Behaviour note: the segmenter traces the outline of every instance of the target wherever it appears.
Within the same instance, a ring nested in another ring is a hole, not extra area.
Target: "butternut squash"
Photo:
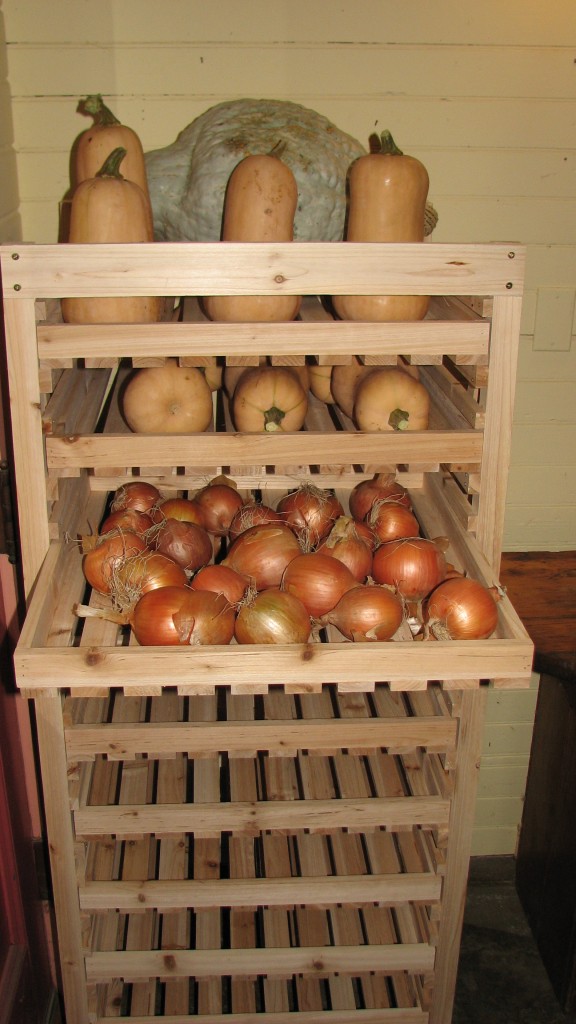
[[[297,184],[292,171],[280,158],[273,153],[247,156],[236,166],[229,179],[225,198],[221,241],[226,242],[285,242],[293,240],[294,217],[298,200]],[[294,320],[299,310],[302,298],[298,296],[280,294],[276,295],[208,296],[203,299],[203,309],[211,320],[225,322],[277,322]]]
[[[308,397],[297,375],[293,373],[289,367],[260,366],[246,369],[237,383],[232,400],[232,417],[236,430],[248,433],[271,432],[288,432],[300,430],[304,423],[308,406]]]
[[[401,369],[389,367],[373,368],[357,385],[354,401],[354,420],[359,430],[370,432],[394,430],[398,431],[427,430],[429,422],[430,400],[428,391],[422,383]]]
[[[390,133],[385,130],[379,140],[374,135],[370,142],[374,147],[370,153],[359,158],[352,164],[349,175],[349,203],[346,242],[423,242],[425,234],[425,218],[429,179],[425,166],[417,159],[403,154],[396,145]],[[341,295],[332,297],[334,310],[341,319],[352,321],[416,321],[426,316],[430,297],[418,295]]]
[[[82,99],[78,106],[79,112],[92,116],[94,120],[92,127],[82,132],[75,143],[73,151],[73,185],[77,184],[96,175],[112,151],[120,147],[127,151],[122,164],[122,173],[125,178],[138,184],[149,199],[149,193],[145,159],[140,138],[134,130],[120,121],[104,103],[101,94],[94,94]]]
[[[139,185],[124,178],[119,169],[127,151],[120,146],[112,152],[97,175],[80,183],[72,197],[69,243],[140,243],[153,241],[152,219],[146,197]],[[153,322],[159,319],[162,307],[162,297],[120,296],[110,297],[68,297],[62,299],[62,314],[65,321],[71,323],[113,323]]]

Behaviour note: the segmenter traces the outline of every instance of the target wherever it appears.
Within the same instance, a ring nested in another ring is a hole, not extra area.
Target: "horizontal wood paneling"
[[[441,45],[421,44],[379,44],[372,41],[334,43],[286,44],[273,40],[256,44],[229,42],[225,38],[212,43],[174,42],[161,47],[153,43],[94,45],[31,44],[23,41],[10,52],[10,73],[13,91],[20,96],[35,95],[29,72],[30,64],[42,63],[45,94],[73,95],[77,86],[79,61],[88,91],[99,91],[112,74],[116,91],[133,95],[201,93],[206,96],[221,94],[223,80],[242,82],[242,94],[297,99],[301,96],[317,94],[319,82],[331,83],[330,93],[384,98],[388,93],[475,98],[506,95],[512,79],[519,94],[528,96],[534,89],[534,75],[538,78],[539,97],[564,99],[574,96],[573,47]],[[419,69],[418,88],[414,88],[414,65]],[[50,60],[51,53],[56,52],[59,58]]]
[[[430,150],[437,146],[465,156],[468,148],[491,157],[507,159],[507,149],[523,151],[523,162],[542,151],[572,152],[574,133],[573,100],[533,98],[528,104],[522,97],[425,97],[415,93],[404,96],[331,96],[315,92],[308,95],[290,93],[288,98],[316,109],[354,136],[365,142],[369,130],[401,125],[402,146],[412,149],[415,145]],[[213,96],[188,94],[172,96],[146,93],[142,96],[124,95],[114,91],[114,81],[110,79],[97,84],[118,117],[138,130],[146,150],[169,145],[184,127],[215,103],[242,95],[235,89]],[[14,96],[14,109],[18,113],[20,146],[68,152],[71,138],[90,125],[90,120],[76,113],[77,100],[89,90],[83,77],[76,82],[71,95]],[[516,182],[523,184],[516,166]],[[450,173],[450,168],[442,166],[443,173]]]
[[[108,42],[112,34],[120,42],[173,41],[186,42],[208,41],[220,38],[242,41],[280,39],[316,41],[368,38],[380,42],[390,41],[390,37],[402,42],[459,43],[494,44],[495,34],[502,45],[562,45],[566,43],[566,24],[572,0],[560,0],[552,8],[543,6],[539,0],[519,0],[503,5],[497,0],[485,0],[482,4],[464,3],[460,0],[438,0],[433,5],[423,2],[404,5],[392,0],[363,0],[361,9],[349,4],[334,5],[326,0],[311,4],[306,0],[251,0],[249,18],[245,7],[234,0],[219,0],[216,19],[214,9],[198,0],[168,0],[163,7],[154,0],[135,0],[116,3],[112,0],[99,0],[97,17],[90,22],[90,40],[95,43]],[[11,25],[17,38],[33,41],[60,42],[65,21],[67,40],[83,43],[86,39],[87,12],[92,8],[88,0],[60,3],[61,17],[55,9],[52,18],[38,19],[34,4],[15,3],[10,11]]]

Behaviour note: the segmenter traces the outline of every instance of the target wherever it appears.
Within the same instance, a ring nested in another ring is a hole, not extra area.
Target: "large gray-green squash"
[[[283,144],[282,159],[291,169],[298,183],[299,197],[294,226],[294,238],[303,241],[338,241],[343,237],[346,203],[346,178],[351,162],[366,152],[364,147],[317,112],[292,102],[257,99],[241,99],[221,103],[208,109],[181,132],[173,144],[146,154],[146,166],[157,240],[174,241],[214,241],[220,238],[225,191],[232,170],[246,155],[270,152],[279,143]]]

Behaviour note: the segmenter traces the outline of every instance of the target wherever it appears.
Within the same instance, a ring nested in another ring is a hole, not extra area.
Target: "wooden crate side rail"
[[[403,901],[431,903],[440,900],[442,883],[440,876],[430,873],[390,874],[279,877],[275,878],[200,879],[192,881],[93,881],[81,886],[79,892],[81,910],[101,912],[116,909],[126,912],[150,909],[167,912],[185,908],[200,908],[277,906],[283,908],[294,905],[309,904],[319,908],[326,908],[342,903],[357,905],[368,903],[390,906]]]
[[[300,321],[272,324],[227,324],[206,321],[202,323],[175,323],[159,324],[104,325],[80,326],[68,324],[38,326],[38,356],[44,360],[68,360],[97,355],[103,358],[133,357],[166,357],[167,351],[173,357],[258,356],[267,351],[284,355],[331,355],[349,358],[352,352],[374,356],[406,351],[422,357],[456,353],[470,357],[483,356],[488,352],[489,325],[487,321],[449,322],[425,320],[415,323],[402,322],[394,324],[354,323],[332,320],[322,323]]]
[[[291,801],[240,801],[232,803],[166,804],[157,805],[135,804],[115,806],[93,806],[80,808],[73,813],[76,837],[117,835],[122,837],[189,832],[202,836],[215,836],[226,830],[251,837],[267,830],[281,829],[285,833],[309,828],[311,832],[323,833],[345,828],[361,831],[384,826],[393,829],[416,825],[430,827],[448,825],[451,801],[437,797],[403,796],[389,798],[305,800]]]
[[[530,679],[534,646],[527,640],[444,641],[427,645],[404,641],[368,644],[343,644],[275,645],[272,652],[264,645],[171,648],[149,647],[27,648],[21,644],[14,655],[19,687],[28,694],[70,687],[78,694],[96,688],[123,687],[125,692],[159,694],[164,686],[176,686],[182,695],[213,691],[214,687],[231,686],[234,692],[260,692],[269,686],[290,685],[305,692],[325,683],[334,683],[343,688],[364,690],[373,688],[378,682],[387,682],[397,688],[425,688],[430,681],[460,681],[462,685],[484,679]]]
[[[297,294],[310,295],[391,293],[402,294],[493,295],[522,294],[525,256],[524,247],[486,244],[464,245],[429,243],[392,244],[388,243],[276,243],[201,243],[13,245],[0,248],[4,297],[60,298],[70,296],[266,294]]]
[[[243,466],[296,465],[407,462],[480,462],[482,455],[482,433],[471,429],[460,431],[416,431],[372,433],[338,431],[330,434],[308,431],[296,433],[250,434],[215,432],[188,435],[96,434],[46,438],[46,457],[49,470],[67,471],[89,467],[97,469],[124,465],[143,466],[232,465]]]
[[[434,750],[447,751],[456,748],[457,724],[455,720],[422,716],[417,718],[381,719],[333,719],[200,723],[154,723],[153,727],[146,723],[124,724],[73,725],[65,729],[67,756],[74,761],[90,760],[97,754],[105,754],[110,759],[134,758],[137,753],[153,754],[159,751],[168,757],[177,752],[187,753],[192,757],[226,751],[234,755],[250,755],[256,750],[265,750],[272,754],[291,756],[296,749],[318,752],[346,748],[384,748],[396,751],[422,746]]]
[[[86,957],[86,974],[89,982],[106,981],[115,976],[129,980],[154,977],[167,978],[192,976],[196,978],[262,974],[271,977],[287,977],[294,973],[300,973],[323,976],[336,972],[349,976],[375,971],[381,973],[393,971],[428,972],[434,967],[434,948],[424,943],[350,946],[320,946],[285,948],[183,950],[96,952]]]
[[[416,1007],[385,1007],[376,1009],[344,1009],[312,1011],[299,1010],[297,1014],[292,1011],[269,1011],[258,1013],[235,1011],[233,1015],[234,1024],[263,1024],[263,1017],[267,1024],[428,1024],[429,1013]],[[163,1014],[161,1018],[137,1015],[123,1016],[113,1016],[114,1024],[153,1024],[155,1020],[160,1024],[198,1024],[198,1015]],[[231,1014],[202,1014],[202,1024],[231,1024]],[[110,1024],[111,1017],[98,1016],[94,1024]]]

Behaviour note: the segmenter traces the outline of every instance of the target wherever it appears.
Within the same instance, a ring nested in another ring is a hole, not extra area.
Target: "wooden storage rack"
[[[75,602],[104,600],[86,593],[77,538],[99,525],[111,490],[135,474],[156,483],[165,494],[190,493],[222,471],[271,502],[305,478],[336,490],[344,502],[353,483],[392,463],[410,492],[424,534],[449,537],[449,560],[489,585],[498,581],[524,266],[523,248],[494,245],[162,244],[133,246],[5,245],[1,259],[19,521],[28,612],[15,658],[19,687],[34,703],[52,873],[66,1024],[233,1022],[448,1024],[451,1017],[487,685],[527,685],[532,661],[532,644],[506,596],[500,603],[498,630],[489,641],[420,643],[406,624],[390,643],[351,644],[329,631],[304,647],[139,648],[125,630],[93,618],[80,624],[71,610]],[[195,436],[141,436],[126,430],[117,397],[127,371],[174,357],[189,365],[256,363],[261,352],[281,363],[395,362],[398,352],[419,365],[434,402],[430,430],[420,433],[361,434],[344,418],[312,399],[304,431],[282,435],[241,435],[233,430],[222,395],[215,402],[215,429]],[[160,294],[169,298],[166,321],[152,325],[71,326],[61,323],[58,301],[65,295]],[[422,323],[350,324],[335,321],[318,297],[341,292],[431,294],[431,312]],[[301,319],[288,325],[206,323],[195,296],[233,293],[305,293]]]

